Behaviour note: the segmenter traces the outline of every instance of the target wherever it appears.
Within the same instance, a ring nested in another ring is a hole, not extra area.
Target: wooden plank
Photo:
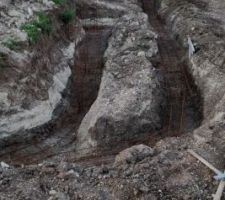
[[[213,195],[213,200],[221,200],[225,185],[225,181],[220,181],[220,183],[218,187],[217,191],[215,195]]]
[[[189,153],[196,158],[205,165],[217,174],[220,175],[218,174],[222,174],[222,172],[216,168],[211,164],[199,155],[192,150],[188,150]]]
[[[224,174],[221,171],[216,168],[211,164],[199,155],[192,150],[188,150],[189,153],[196,158],[205,165],[213,171],[218,175]],[[222,196],[225,186],[225,181],[220,181],[220,183],[217,190],[216,194],[213,195],[213,200],[221,200]],[[225,171],[224,172],[225,174]]]

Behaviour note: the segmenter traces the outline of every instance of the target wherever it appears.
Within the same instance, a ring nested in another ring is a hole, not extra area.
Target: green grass
[[[75,19],[75,11],[71,9],[68,9],[64,11],[60,16],[60,18],[64,24],[68,24],[74,21]]]
[[[46,13],[42,12],[38,12],[37,14],[36,12],[36,20],[33,21],[33,25],[40,29],[42,33],[46,34],[50,34],[51,30],[52,30],[52,26],[50,18]]]
[[[41,35],[41,33],[44,34],[50,34],[52,30],[52,25],[51,21],[49,17],[46,13],[42,12],[38,12],[37,14],[36,12],[36,18],[32,21],[21,26],[21,30],[22,30],[27,33],[29,40],[30,44],[36,44],[38,41]]]
[[[32,44],[36,44],[39,38],[41,32],[35,25],[27,23],[28,24],[25,24],[21,26],[21,30],[22,30],[27,33],[29,41]]]
[[[20,50],[21,48],[22,42],[17,39],[12,37],[13,38],[9,38],[3,41],[2,44],[4,46],[10,49],[11,50]]]
[[[37,12],[35,15],[35,19],[32,21],[28,23],[26,23],[21,26],[21,30],[27,33],[28,38],[30,45],[33,45],[37,43],[40,38],[40,36],[44,34],[49,35],[52,33],[53,27],[52,21],[49,15],[44,12]],[[72,23],[75,19],[76,15],[74,10],[69,8],[68,0],[52,0],[55,4],[60,5],[62,5],[60,14],[58,16],[61,21],[66,25]],[[11,44],[7,44],[5,45],[11,46]],[[14,45],[13,43],[12,46]]]

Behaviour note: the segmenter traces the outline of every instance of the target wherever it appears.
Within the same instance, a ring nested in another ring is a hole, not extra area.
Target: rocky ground
[[[62,146],[59,151],[53,151],[51,146],[39,141],[35,144],[50,151],[37,151],[34,144],[26,149],[14,145],[13,151],[9,151],[11,147],[2,148],[0,168],[0,199],[6,200],[10,199],[58,199],[62,200],[79,199],[146,199],[184,200],[211,199],[217,188],[218,182],[213,179],[213,173],[189,154],[187,150],[191,148],[222,171],[224,167],[224,152],[225,148],[224,127],[224,47],[224,39],[225,27],[224,15],[225,3],[221,0],[204,1],[180,0],[141,1],[135,0],[97,1],[77,0],[76,4],[79,30],[72,41],[63,43],[60,48],[79,40],[84,34],[83,29],[88,34],[106,29],[111,32],[108,42],[103,58],[104,67],[96,99],[90,108],[85,108],[87,113],[78,127],[67,134],[75,136],[75,140],[69,145],[63,146],[56,139],[55,145]],[[51,63],[49,69],[59,73],[60,69],[65,69],[70,59],[77,56],[87,42],[81,43],[81,50],[75,49],[71,46],[57,55],[59,62]],[[14,108],[9,102],[7,93],[12,82],[23,88],[22,82],[18,83],[10,80],[1,86],[1,95],[2,111]],[[7,132],[12,132],[20,126],[24,120],[7,121],[3,112],[0,123],[2,124],[1,137],[5,137]],[[75,72],[87,77],[74,82],[75,88],[82,83],[98,86],[97,82],[92,81],[90,73],[86,76],[80,68],[83,61],[78,59],[79,66],[75,64],[75,68],[71,67],[71,73]],[[186,56],[188,35],[198,49],[190,59]],[[3,54],[9,56],[30,54],[26,50],[22,51],[13,51],[5,47],[1,47]],[[78,88],[78,102],[88,102],[90,91],[86,93]],[[1,5],[1,16],[6,12],[13,12],[6,5],[14,6],[4,1]],[[187,117],[193,119],[186,122],[193,125],[189,128],[182,124]],[[56,9],[54,4],[48,4],[43,9]],[[10,31],[14,25],[8,26],[1,22],[1,26]],[[41,115],[35,115],[30,119],[28,113],[25,120],[33,120]],[[65,117],[73,121],[65,123],[70,127],[74,122],[72,117]],[[31,107],[40,111],[38,104],[34,103]],[[9,114],[9,119],[15,115],[21,115],[16,109],[15,114]],[[46,92],[55,84],[51,84],[42,91]],[[63,60],[64,68],[56,67]],[[17,59],[12,66],[20,66]],[[13,98],[18,105],[23,102],[19,96],[20,102]],[[90,46],[94,47],[93,40],[85,40],[90,42]],[[94,63],[102,65],[101,58]],[[67,82],[61,74],[64,82],[63,90]],[[196,105],[190,107],[188,101]],[[177,103],[175,107],[170,101]],[[134,142],[140,144],[133,147]],[[29,129],[32,122],[25,128]],[[29,154],[30,149],[35,152]],[[71,109],[78,108],[72,105]],[[50,80],[55,80],[53,75]],[[91,64],[87,57],[87,63]],[[88,72],[91,68],[85,68]],[[192,77],[186,79],[186,75]]]

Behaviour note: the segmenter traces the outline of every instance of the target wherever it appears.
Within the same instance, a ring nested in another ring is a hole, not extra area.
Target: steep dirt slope
[[[23,141],[28,139],[38,132],[43,132],[41,128],[49,129],[51,129],[51,125],[43,127],[42,126],[52,122],[61,113],[60,109],[54,110],[60,105],[62,111],[66,102],[62,94],[67,87],[71,73],[70,65],[74,62],[74,55],[75,45],[82,37],[83,33],[81,28],[74,29],[74,25],[69,27],[73,34],[68,33],[68,28],[58,19],[59,11],[52,1],[39,2],[33,1],[26,2],[16,1],[12,2],[8,1],[1,2],[0,10],[1,14],[1,19],[0,24],[1,28],[0,47],[0,63],[1,71],[0,80],[1,84],[0,89],[0,107],[1,111],[0,120],[0,139],[1,147],[8,143]],[[51,34],[43,33],[45,28],[51,30]],[[35,27],[32,23],[39,24],[43,29]],[[37,36],[39,38],[38,43],[34,44]],[[22,27],[26,27],[28,34],[24,31]]]

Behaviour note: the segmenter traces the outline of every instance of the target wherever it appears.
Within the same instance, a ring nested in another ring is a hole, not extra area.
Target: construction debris
[[[199,155],[192,150],[188,150],[189,153],[196,158],[205,165],[217,174],[218,175],[213,177],[217,180],[221,180],[217,190],[216,194],[212,195],[213,196],[213,200],[220,200],[222,196],[224,190],[225,184],[224,177],[225,175],[221,171],[216,168],[211,164]]]

